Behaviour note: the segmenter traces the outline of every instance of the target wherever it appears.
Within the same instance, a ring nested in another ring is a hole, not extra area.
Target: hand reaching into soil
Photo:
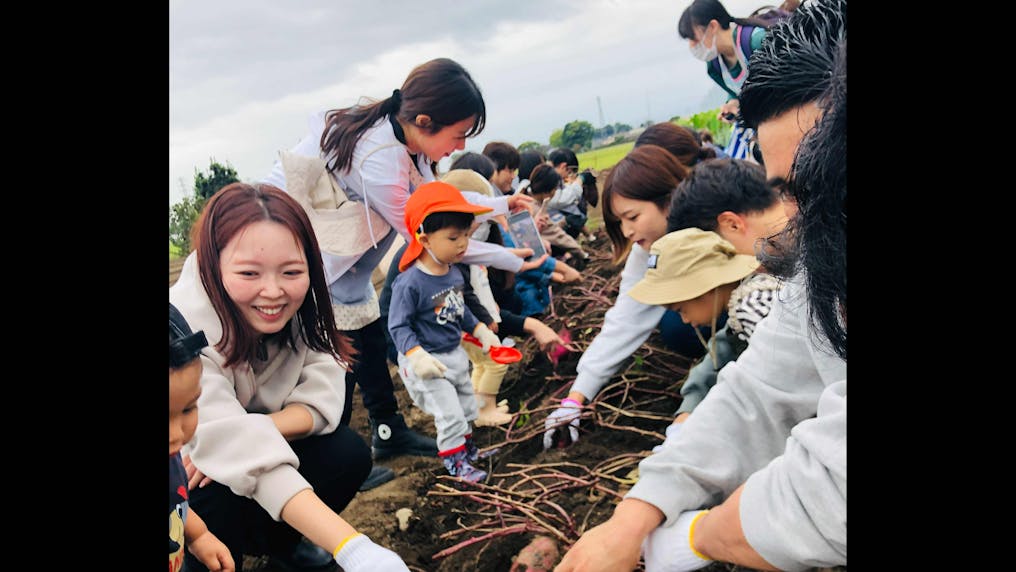
[[[533,317],[527,317],[524,322],[523,326],[523,330],[532,335],[539,345],[542,351],[553,351],[557,345],[565,347],[569,351],[577,353],[578,349],[570,345],[570,340],[565,339],[558,333],[542,322]]]
[[[557,440],[560,446],[576,442],[579,438],[578,428],[582,405],[574,399],[567,398],[561,401],[561,406],[550,414],[545,421],[545,432],[543,440],[544,450],[549,449],[554,445],[556,435],[560,430],[561,438]]]
[[[621,501],[616,507],[613,515],[604,523],[585,532],[568,551],[553,572],[608,572],[618,570],[633,570],[638,563],[641,553],[642,542],[663,520],[663,513],[655,506],[640,500],[630,498]]]
[[[554,275],[559,275],[561,279],[555,279],[555,282],[569,283],[577,281],[581,279],[581,273],[561,260],[558,260],[555,266]]]

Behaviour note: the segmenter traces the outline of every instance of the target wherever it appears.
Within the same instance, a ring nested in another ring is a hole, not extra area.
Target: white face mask
[[[718,57],[718,52],[716,47],[715,34],[714,37],[713,45],[707,48],[705,45],[705,35],[703,34],[702,40],[698,42],[690,48],[691,53],[695,58],[705,62],[708,62]]]

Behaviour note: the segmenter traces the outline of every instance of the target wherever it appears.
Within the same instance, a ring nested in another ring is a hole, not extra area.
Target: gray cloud
[[[487,130],[468,142],[467,149],[478,150],[488,141],[498,139],[518,144],[527,140],[546,142],[551,131],[576,118],[599,123],[595,96],[601,97],[606,121],[638,124],[650,117],[656,121],[716,106],[724,99],[674,30],[678,16],[690,0],[674,3],[643,0],[577,0],[440,2],[398,1],[360,2],[312,0],[227,0],[208,2],[170,1],[170,204],[182,198],[180,179],[189,189],[195,168],[206,169],[210,158],[231,163],[245,181],[266,175],[278,151],[295,143],[305,132],[306,117],[316,110],[351,105],[359,96],[386,97],[414,66],[435,57],[451,57],[468,69],[483,90],[488,110]],[[724,0],[724,4],[733,15],[745,15],[763,2]]]

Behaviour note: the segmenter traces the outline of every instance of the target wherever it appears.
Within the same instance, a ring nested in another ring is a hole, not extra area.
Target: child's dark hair
[[[560,175],[552,166],[545,163],[541,163],[535,167],[530,175],[530,180],[529,193],[534,195],[538,194],[540,195],[554,192],[559,186],[562,180]]]
[[[169,307],[169,369],[178,369],[198,358],[202,348],[209,346],[204,331],[193,332],[184,317],[174,305],[170,302]]]
[[[458,156],[450,165],[450,170],[461,169],[469,169],[475,171],[488,180],[492,177],[496,169],[495,163],[488,157],[482,154],[471,152],[467,152]]]
[[[581,182],[583,191],[582,196],[583,200],[591,206],[595,208],[597,206],[599,199],[599,194],[597,186],[597,180],[595,175],[587,169],[587,170],[580,173]]]
[[[702,163],[690,172],[688,177],[679,184],[671,199],[667,220],[667,233],[693,227],[714,232],[718,226],[717,216],[726,211],[742,214],[765,211],[775,205],[779,198],[778,192],[767,184],[764,169],[750,161],[729,159],[716,159]]]
[[[556,167],[558,165],[562,163],[577,170],[579,166],[579,163],[576,155],[572,150],[565,148],[556,148],[549,153],[548,158],[552,165]]]
[[[446,228],[453,228],[464,231],[469,230],[475,217],[472,213],[448,212],[436,212],[428,215],[424,220],[422,224],[424,233],[429,233]]]
[[[520,153],[519,175],[519,179],[530,179],[533,169],[538,165],[545,162],[547,158],[537,151],[526,151]]]
[[[491,159],[495,165],[495,170],[501,170],[506,168],[513,169],[519,169],[520,159],[520,153],[514,146],[508,143],[499,141],[495,141],[487,144],[482,151],[483,155]]]

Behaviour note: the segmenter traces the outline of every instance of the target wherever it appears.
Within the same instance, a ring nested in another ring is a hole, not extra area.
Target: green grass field
[[[611,167],[627,154],[634,147],[634,142],[627,142],[577,154],[580,169],[591,168],[599,170],[605,169]]]

